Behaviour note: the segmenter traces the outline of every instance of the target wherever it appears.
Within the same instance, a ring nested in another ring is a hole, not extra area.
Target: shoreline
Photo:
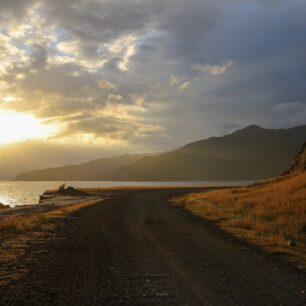
[[[116,192],[142,191],[149,190],[153,191],[164,190],[187,190],[190,192],[198,192],[208,190],[214,190],[232,188],[224,186],[205,187],[173,186],[161,186],[163,187],[155,186],[111,186],[113,187],[90,188],[79,188],[67,187],[73,189],[72,194],[59,193],[58,190],[47,190],[41,195],[38,203],[36,204],[17,205],[13,207],[6,205],[0,209],[0,231],[3,231],[7,227],[11,230],[14,228],[14,219],[18,220],[17,224],[22,223],[22,217],[26,220],[34,216],[48,213],[59,209],[63,209],[66,207],[74,206],[90,200],[99,200],[110,195],[110,193]],[[10,224],[7,226],[3,224],[9,223]],[[82,194],[78,194],[79,191]]]
[[[32,181],[34,182],[27,181],[23,182],[13,181],[0,181],[0,202],[11,206],[11,207],[23,205],[36,205],[39,201],[39,196],[47,190],[53,189],[54,190],[64,183],[69,186],[72,186],[78,189],[81,188],[94,188],[98,189],[105,188],[117,188],[138,187],[136,188],[157,187],[159,188],[164,187],[168,188],[179,187],[195,187],[226,186],[224,185],[235,186],[248,185],[253,182],[248,181],[246,182],[241,181],[233,182],[229,181],[211,182],[200,181],[196,182],[171,182],[167,183],[163,182],[106,182],[76,181]]]

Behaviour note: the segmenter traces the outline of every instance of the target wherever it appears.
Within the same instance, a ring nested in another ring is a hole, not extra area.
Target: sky
[[[125,153],[159,152],[172,149],[190,142],[212,136],[220,136],[251,124],[256,124],[269,128],[285,128],[306,123],[306,0],[67,0],[0,0],[0,179],[15,174],[17,165],[19,170],[78,162],[100,157]]]

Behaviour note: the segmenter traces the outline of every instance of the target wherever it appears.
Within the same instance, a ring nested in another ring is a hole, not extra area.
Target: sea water
[[[122,182],[100,181],[75,181],[71,182],[57,181],[23,182],[25,181],[0,181],[0,203],[12,206],[13,207],[17,205],[33,205],[37,204],[39,200],[39,196],[47,190],[54,190],[64,183],[68,186],[72,186],[76,188],[85,188],[127,186],[143,186],[141,187],[149,186],[158,187],[169,186],[173,187],[188,186],[193,186],[197,187],[206,186],[243,186],[251,184],[251,181],[202,181],[190,182],[192,181],[184,182]]]

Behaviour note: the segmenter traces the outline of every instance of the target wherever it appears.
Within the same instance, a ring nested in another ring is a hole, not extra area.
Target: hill
[[[182,205],[193,213],[218,222],[222,228],[242,238],[249,240],[258,244],[273,252],[289,254],[295,260],[306,267],[306,186],[306,170],[305,166],[306,154],[306,147],[305,145],[296,157],[290,171],[285,175],[247,187],[226,189],[202,193],[197,193],[189,194],[183,197],[174,199],[173,204]]]
[[[117,168],[134,163],[145,156],[144,154],[140,155],[133,155],[127,154],[119,156],[107,158],[102,158],[77,165],[71,165],[59,167],[43,169],[36,170],[29,172],[23,173],[17,176],[15,180],[26,181],[67,181],[77,181],[88,180],[88,177],[96,173],[100,173],[104,171],[110,171]]]
[[[189,144],[173,151],[154,156],[143,158],[131,165],[127,166],[107,172],[102,173],[93,179],[99,180],[144,181],[211,180],[258,180],[276,176],[288,169],[294,157],[306,139],[306,125],[301,126],[288,129],[267,129],[253,125],[221,137],[214,137]]]

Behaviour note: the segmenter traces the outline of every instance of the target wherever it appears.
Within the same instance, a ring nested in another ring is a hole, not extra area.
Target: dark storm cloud
[[[20,18],[25,14],[27,9],[33,4],[37,2],[37,0],[0,0],[0,15],[2,19],[2,22],[7,19],[13,19]]]
[[[45,10],[49,20],[62,30],[62,39],[76,39],[80,41],[80,50],[84,56],[91,57],[99,57],[105,50],[101,49],[101,44],[109,43],[127,34],[145,35],[153,30],[161,33],[161,40],[155,41],[164,52],[170,56],[177,55],[175,56],[189,57],[194,53],[195,58],[199,53],[199,48],[203,48],[202,41],[205,33],[218,24],[219,20],[231,5],[240,2],[236,0],[227,1],[223,0],[192,0],[188,1],[182,0],[141,0],[143,1],[131,0],[103,1],[93,0],[84,2],[80,0],[70,1],[49,0],[51,1],[44,1],[45,5]]]
[[[46,10],[49,19],[53,21],[59,28],[63,30],[63,39],[69,38],[81,40],[80,50],[84,56],[91,57],[97,57],[102,54],[99,51],[101,43],[106,44],[124,35],[141,31],[150,26],[153,16],[163,8],[158,3],[162,2],[158,0],[151,3],[147,1],[125,1],[121,0],[117,1],[86,1],[86,3],[80,0],[74,1],[67,1],[51,0],[46,2]]]

